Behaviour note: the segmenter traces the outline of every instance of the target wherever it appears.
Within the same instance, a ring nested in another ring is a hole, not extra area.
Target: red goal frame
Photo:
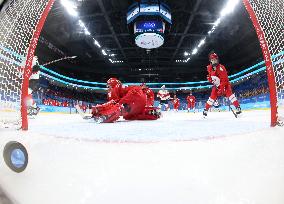
[[[32,71],[32,63],[34,55],[35,50],[38,42],[38,40],[44,24],[53,4],[56,0],[49,0],[41,16],[37,25],[29,46],[28,51],[27,57],[24,70],[24,74],[22,86],[21,99],[21,106],[22,130],[28,130],[28,120],[27,111],[26,98],[28,97],[29,77]]]
[[[266,67],[270,95],[271,115],[271,126],[274,127],[276,126],[278,121],[277,100],[277,95],[275,78],[273,66],[271,58],[271,55],[269,51],[267,42],[262,28],[260,25],[256,15],[249,1],[250,0],[243,0],[244,5],[249,15],[255,29],[259,41]]]

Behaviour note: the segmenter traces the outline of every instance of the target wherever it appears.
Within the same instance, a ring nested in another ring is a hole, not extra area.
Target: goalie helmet
[[[113,88],[119,85],[121,85],[121,82],[116,78],[110,78],[107,82],[107,87],[109,88]]]

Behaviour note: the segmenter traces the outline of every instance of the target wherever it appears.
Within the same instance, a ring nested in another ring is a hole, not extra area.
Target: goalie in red
[[[108,90],[108,102],[104,104],[96,106],[92,108],[92,116],[96,122],[101,123],[109,123],[117,121],[121,115],[126,120],[156,120],[160,117],[160,113],[158,109],[153,107],[147,107],[146,104],[147,98],[141,86],[132,86],[124,87],[118,79],[114,78],[110,78],[107,82]]]
[[[241,113],[241,108],[239,103],[236,97],[232,92],[231,84],[230,84],[225,66],[219,63],[219,59],[217,54],[213,52],[213,53],[209,54],[209,59],[210,63],[207,67],[208,75],[207,77],[208,81],[212,83],[213,85],[212,89],[211,94],[205,106],[205,108],[203,112],[204,117],[206,117],[208,113],[209,108],[213,105],[214,102],[218,97],[223,96],[227,97],[234,106],[235,106],[236,110],[236,115],[242,114]]]

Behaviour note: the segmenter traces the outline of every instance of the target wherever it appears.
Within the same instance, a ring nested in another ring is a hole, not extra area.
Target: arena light
[[[101,46],[98,41],[94,39],[94,43],[97,47],[101,48]]]
[[[189,53],[185,51],[184,53],[184,57],[185,56],[191,55]]]
[[[221,20],[220,16],[214,23],[215,28],[216,27],[220,24]]]
[[[195,47],[192,52],[193,55],[195,55],[198,51],[197,47],[196,49]]]
[[[205,42],[206,38],[202,39],[198,45],[198,47],[200,47],[205,44]]]
[[[227,4],[226,5],[222,10],[220,13],[221,17],[225,17],[224,16],[229,14],[233,12],[236,6],[239,2],[239,0],[228,0]]]
[[[61,0],[61,4],[65,7],[68,13],[72,16],[76,17],[78,16],[78,12],[74,9],[76,9],[76,6],[71,2],[67,0]]]
[[[113,62],[113,60],[109,58],[109,60],[112,64]]]
[[[107,54],[105,50],[103,48],[102,50],[102,54],[106,56]]]
[[[90,35],[91,34],[85,27],[84,32],[86,35]]]
[[[81,27],[85,28],[84,22],[81,20],[78,21],[78,22]]]

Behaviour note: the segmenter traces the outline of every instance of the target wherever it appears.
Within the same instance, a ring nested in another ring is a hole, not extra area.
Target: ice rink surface
[[[284,127],[269,128],[270,111],[248,111],[243,113],[242,117],[237,119],[229,112],[210,112],[208,119],[203,119],[200,113],[167,112],[159,121],[122,121],[112,124],[96,124],[91,121],[85,121],[78,115],[48,114],[40,114],[36,119],[30,120],[30,130],[26,132],[0,129],[0,149],[1,153],[7,141],[16,140],[25,144],[29,154],[29,163],[27,168],[23,173],[17,174],[8,169],[2,158],[0,162],[0,183],[2,187],[13,200],[20,204],[91,204],[95,203],[104,204],[143,204],[147,203],[176,204],[284,204]]]

